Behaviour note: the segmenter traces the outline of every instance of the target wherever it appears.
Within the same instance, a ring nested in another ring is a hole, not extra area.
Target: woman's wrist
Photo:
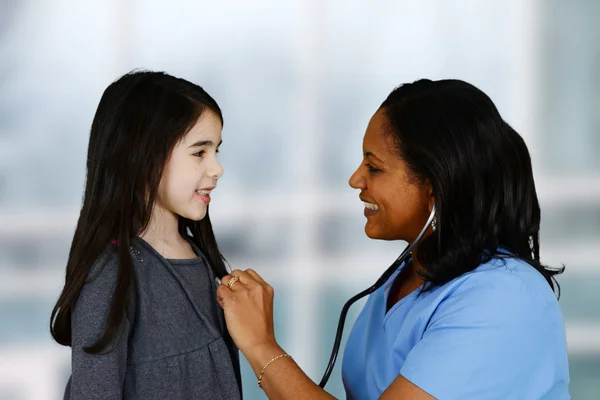
[[[254,346],[250,351],[243,353],[246,358],[251,366],[257,378],[259,377],[261,371],[267,362],[280,355],[286,352],[275,342],[271,343],[267,343],[263,345]]]

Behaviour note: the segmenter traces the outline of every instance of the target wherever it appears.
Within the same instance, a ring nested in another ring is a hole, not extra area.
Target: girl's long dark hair
[[[85,350],[91,353],[99,353],[110,343],[124,319],[134,288],[133,262],[129,251],[131,239],[146,229],[151,215],[163,169],[175,144],[189,131],[204,112],[213,112],[223,122],[221,110],[215,100],[200,87],[185,80],[161,72],[135,71],[125,75],[113,83],[104,91],[92,123],[87,158],[87,173],[83,203],[72,243],[66,268],[65,285],[51,315],[50,328],[53,338],[62,345],[71,346],[71,313],[92,266],[112,240],[116,240],[119,262],[118,278],[105,328],[97,342]],[[201,249],[217,276],[222,277],[227,274],[224,260],[218,248],[208,213],[201,221],[180,220],[180,231],[184,234],[191,233],[190,239]]]
[[[496,250],[503,247],[510,255],[526,261],[542,274],[553,289],[560,290],[553,276],[562,272],[565,268],[551,269],[541,264],[539,245],[540,209],[536,192],[529,152],[521,136],[502,119],[496,107],[487,95],[472,85],[459,80],[432,81],[425,79],[396,88],[381,105],[389,125],[388,133],[395,144],[398,156],[406,162],[418,180],[431,182],[437,211],[437,229],[433,234],[424,239],[418,247],[417,258],[426,270],[424,277],[428,284],[424,286],[425,290],[441,285],[473,269],[492,258],[503,258]]]

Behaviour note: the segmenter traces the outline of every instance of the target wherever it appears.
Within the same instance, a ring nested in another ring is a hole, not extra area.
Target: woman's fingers
[[[248,276],[252,277],[254,280],[260,284],[269,286],[268,285],[268,283],[255,271],[251,269],[246,269],[245,272]]]
[[[253,276],[249,275],[247,272],[239,270],[235,270],[229,275],[225,276],[222,280],[221,284],[226,286],[233,290],[240,290],[242,285],[247,289],[251,289],[257,287],[255,286],[260,285]]]
[[[225,308],[224,304],[226,300],[230,298],[233,294],[233,292],[225,285],[222,284],[217,287],[216,295],[218,304],[223,308]]]
[[[273,289],[268,285],[253,271],[234,270],[231,274],[224,277],[217,289],[217,300],[223,309],[229,333],[238,347],[243,353],[265,343],[275,342],[273,330]]]
[[[232,275],[238,276],[240,279],[240,281],[246,285],[252,286],[254,284],[258,283],[255,278],[250,275],[245,271],[239,270],[235,269],[237,270],[232,271]]]
[[[272,299],[274,292],[273,288],[256,272],[252,269],[248,269],[244,271],[236,269],[231,272],[232,273],[223,277],[217,291],[217,300],[223,308],[223,300],[232,298],[231,294],[237,293],[241,296],[243,291],[261,292]]]
[[[251,269],[247,269],[246,272],[247,274],[257,281],[257,283],[261,285],[269,295],[273,296],[274,295],[274,291],[272,287],[255,271]]]
[[[234,286],[236,282],[239,282],[239,278],[236,276],[231,275],[227,275],[222,278],[220,286],[233,290],[233,286]]]

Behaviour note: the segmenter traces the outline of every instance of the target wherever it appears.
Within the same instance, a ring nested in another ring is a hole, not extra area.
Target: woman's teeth
[[[378,206],[376,204],[372,203],[364,202],[364,204],[366,208],[371,210],[376,211],[378,210]]]
[[[196,190],[196,193],[203,195],[208,195],[210,194],[210,190]]]

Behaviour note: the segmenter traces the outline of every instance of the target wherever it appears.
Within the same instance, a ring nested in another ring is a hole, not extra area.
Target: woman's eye
[[[374,174],[378,172],[380,172],[380,170],[372,166],[371,164],[367,163],[364,165],[367,167],[368,171],[370,174]]]

